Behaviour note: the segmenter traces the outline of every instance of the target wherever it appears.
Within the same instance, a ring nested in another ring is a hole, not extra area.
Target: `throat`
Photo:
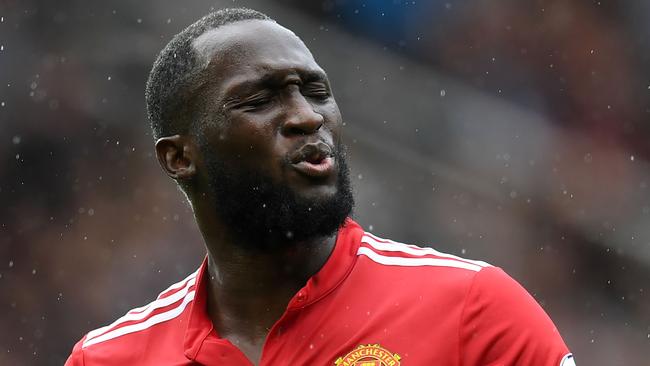
[[[208,261],[207,302],[207,310],[219,337],[227,339],[241,350],[253,362],[259,361],[263,345],[269,331],[284,313],[290,300],[325,263],[333,250],[336,237],[332,236],[313,243],[303,243],[299,246],[294,246],[275,253],[252,253],[248,251],[234,250],[235,246],[231,245],[224,247],[209,247]]]

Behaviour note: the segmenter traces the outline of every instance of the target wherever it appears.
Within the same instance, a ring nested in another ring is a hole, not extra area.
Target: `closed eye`
[[[302,87],[302,91],[303,95],[319,99],[326,99],[332,95],[328,89],[325,84],[315,83],[313,85],[307,84]]]
[[[271,104],[273,100],[272,95],[266,93],[258,93],[247,98],[236,105],[235,108],[245,110],[259,110]]]

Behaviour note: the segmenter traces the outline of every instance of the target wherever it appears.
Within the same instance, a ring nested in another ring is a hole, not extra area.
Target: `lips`
[[[321,178],[329,176],[334,172],[334,164],[333,149],[327,144],[323,142],[314,143],[306,144],[290,156],[290,160],[294,169],[295,169],[300,173],[307,176],[317,178]]]

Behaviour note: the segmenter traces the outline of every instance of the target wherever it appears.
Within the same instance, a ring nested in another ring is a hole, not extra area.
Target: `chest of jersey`
[[[444,281],[432,284],[430,275],[421,278],[410,276],[409,271],[401,271],[407,276],[396,276],[392,273],[370,272],[355,269],[343,284],[330,293],[320,299],[310,299],[308,291],[299,293],[294,301],[310,303],[303,307],[298,306],[290,307],[269,332],[262,354],[261,365],[395,366],[402,365],[457,364],[459,349],[458,329],[465,290],[458,287],[458,282],[447,285]],[[230,342],[208,342],[203,345],[197,361],[209,365],[251,365]],[[459,276],[468,276],[467,271],[459,271]],[[354,284],[365,284],[361,288]]]

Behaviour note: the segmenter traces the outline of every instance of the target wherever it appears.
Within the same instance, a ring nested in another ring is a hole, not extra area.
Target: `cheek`
[[[339,108],[335,102],[330,104],[323,108],[323,112],[322,113],[326,120],[329,128],[335,136],[332,136],[336,139],[339,138],[340,133],[342,126],[342,117]]]
[[[271,153],[275,132],[270,124],[260,120],[237,118],[233,118],[226,123],[228,123],[218,134],[217,139],[220,145],[219,150],[229,156],[238,157],[242,159],[250,159],[262,157]]]

